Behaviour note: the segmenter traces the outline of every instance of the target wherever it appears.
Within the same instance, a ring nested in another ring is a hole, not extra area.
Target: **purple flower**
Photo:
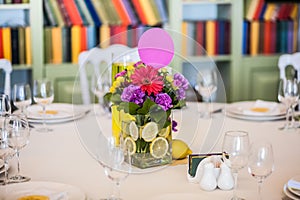
[[[156,103],[163,108],[164,112],[165,111],[172,107],[173,106],[172,104],[172,100],[170,96],[168,94],[164,93],[160,93],[156,95],[155,102]]]
[[[176,128],[178,124],[175,120],[172,120],[172,131],[176,131],[175,132],[179,130]]]
[[[114,78],[116,79],[117,78],[121,76],[123,76],[128,72],[125,70],[123,71],[122,71],[116,74]]]
[[[175,73],[173,78],[174,82],[174,85],[179,88],[178,89],[176,92],[176,95],[179,100],[184,99],[185,97],[185,90],[189,89],[188,88],[188,84],[189,84],[187,80],[184,76],[178,73]]]
[[[132,102],[136,104],[141,105],[143,104],[144,100],[145,93],[140,89],[140,87],[132,85],[127,86],[129,87],[124,88],[123,92],[121,96],[121,100],[127,102]]]

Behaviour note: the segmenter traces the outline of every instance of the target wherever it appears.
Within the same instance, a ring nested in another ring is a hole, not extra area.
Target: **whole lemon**
[[[183,141],[179,139],[173,139],[172,142],[172,158],[175,160],[179,159],[183,159],[187,157],[188,155],[192,153],[192,151],[187,144]]]

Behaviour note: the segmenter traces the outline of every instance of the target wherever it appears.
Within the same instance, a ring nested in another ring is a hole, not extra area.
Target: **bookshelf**
[[[182,31],[182,23],[187,17],[185,11],[186,7],[190,6],[194,9],[198,8],[197,20],[208,20],[216,17],[211,14],[220,8],[224,11],[225,17],[231,22],[231,27],[230,44],[231,48],[229,53],[225,55],[191,55],[186,56],[188,61],[194,63],[204,63],[211,58],[216,64],[222,76],[225,85],[227,97],[227,101],[253,100],[258,99],[277,101],[277,91],[279,76],[279,71],[277,65],[279,55],[283,53],[291,53],[299,50],[295,48],[289,52],[285,51],[264,52],[261,50],[257,50],[257,53],[245,53],[243,48],[244,42],[244,34],[243,30],[249,3],[253,1],[262,2],[267,2],[260,0],[170,0],[170,27],[178,32]],[[177,41],[176,48],[182,48],[182,41]],[[187,67],[179,59],[176,64],[182,66]],[[195,20],[195,16],[191,15],[191,20]],[[264,36],[261,36],[261,42],[265,40]],[[294,15],[294,21],[298,20],[297,16]],[[289,3],[288,1],[284,2],[280,3]],[[296,31],[299,33],[299,27]]]
[[[196,66],[201,66],[201,63],[211,62],[211,60],[215,62],[221,74],[226,90],[227,101],[233,101],[239,96],[238,91],[238,83],[240,83],[240,76],[239,78],[240,69],[239,65],[241,54],[238,52],[241,50],[239,40],[240,36],[241,38],[239,27],[241,27],[240,20],[242,17],[241,9],[243,4],[239,1],[231,0],[173,0],[169,1],[170,16],[170,20],[169,24],[171,29],[177,32],[182,32],[184,22],[192,23],[200,21],[205,23],[208,21],[217,21],[225,20],[230,24],[229,35],[227,46],[230,46],[229,50],[225,53],[214,52],[208,54],[201,52],[202,55],[196,54],[192,52],[184,55],[187,61]],[[181,42],[186,39],[195,41],[198,39],[188,34],[185,39],[184,35],[181,41],[176,40],[175,49],[176,47],[180,53],[184,47]],[[180,66],[189,67],[186,62],[179,59],[174,61],[176,66]],[[207,46],[203,45],[206,50]],[[196,9],[198,11],[195,15]],[[211,34],[214,34],[214,30]]]

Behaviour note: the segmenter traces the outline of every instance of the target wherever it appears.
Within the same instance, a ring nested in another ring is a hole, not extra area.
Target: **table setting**
[[[84,200],[109,199],[141,199],[148,200],[171,199],[177,200],[220,199],[286,199],[299,200],[300,182],[300,144],[300,130],[295,126],[296,122],[290,122],[290,116],[294,116],[295,100],[285,101],[283,96],[278,100],[282,103],[260,100],[223,103],[213,102],[218,90],[223,90],[215,79],[215,70],[211,73],[199,72],[200,80],[197,91],[205,97],[205,102],[186,101],[186,90],[191,86],[183,75],[165,66],[171,62],[174,52],[172,41],[166,32],[161,29],[151,29],[141,39],[139,53],[141,61],[124,65],[113,75],[108,75],[115,79],[105,94],[98,94],[99,104],[82,105],[52,102],[54,98],[53,83],[48,80],[35,80],[32,93],[33,101],[29,103],[25,95],[12,101],[19,110],[12,112],[10,102],[5,95],[0,96],[1,103],[0,171],[0,199],[14,199],[18,200],[35,199],[65,200],[69,199]],[[167,43],[165,51],[149,51],[149,41],[154,44],[158,34]],[[102,77],[95,82],[102,85],[101,80],[108,80]],[[152,64],[150,58],[154,59],[156,63]]]

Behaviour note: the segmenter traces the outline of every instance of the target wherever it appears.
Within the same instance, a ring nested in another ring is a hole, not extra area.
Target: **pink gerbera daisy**
[[[163,85],[163,77],[158,75],[158,69],[156,69],[151,66],[145,66],[147,67],[142,67],[138,69],[137,68],[131,76],[132,82],[135,85],[140,86],[141,90],[148,94],[150,96],[152,92],[155,95],[162,91]]]

